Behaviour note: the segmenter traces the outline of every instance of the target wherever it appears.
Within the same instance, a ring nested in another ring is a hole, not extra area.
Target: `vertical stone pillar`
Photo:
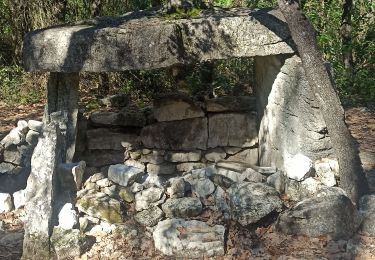
[[[72,162],[74,156],[77,132],[78,103],[79,95],[79,73],[50,73],[50,76],[47,87],[47,103],[44,120],[47,123],[51,121],[51,114],[58,112],[62,114],[67,120],[66,125],[66,129],[62,129],[62,134],[65,135],[65,147],[66,153],[65,162]]]
[[[53,228],[57,223],[57,218],[56,201],[58,197],[57,190],[58,176],[57,172],[59,167],[62,163],[71,162],[74,155],[77,130],[78,96],[78,89],[79,77],[78,73],[51,73],[48,84],[47,92],[48,103],[45,110],[43,133],[34,151],[31,162],[31,171],[26,190],[27,203],[25,207],[27,215],[25,225],[25,233],[22,259],[51,259],[50,238]]]
[[[257,107],[259,118],[259,162],[261,166],[275,166],[280,169],[284,169],[286,161],[296,154],[301,153],[313,160],[327,156],[332,153],[330,139],[326,135],[324,130],[326,126],[318,103],[306,79],[300,58],[296,55],[292,56],[288,55],[278,55],[276,56],[255,57],[256,95],[257,93]]]

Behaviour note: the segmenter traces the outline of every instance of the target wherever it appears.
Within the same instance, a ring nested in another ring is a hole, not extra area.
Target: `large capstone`
[[[186,221],[182,219],[166,219],[166,220],[159,222],[153,234],[153,238],[155,243],[155,247],[164,254],[170,256],[188,258],[199,258],[220,256],[224,255],[224,239],[225,227],[220,225],[210,226],[204,222],[194,220]]]
[[[278,192],[273,188],[265,184],[259,183],[242,183],[233,185],[227,191],[230,199],[231,209],[232,218],[237,221],[244,226],[250,224],[255,223],[264,217],[275,211],[281,211],[282,207],[282,202],[278,196]]]
[[[329,235],[335,239],[347,239],[351,237],[358,228],[360,223],[360,218],[358,212],[348,197],[341,194],[334,194],[318,194],[317,197],[304,200],[300,202],[290,210],[288,210],[280,215],[275,226],[277,230],[289,234],[305,235],[315,237],[323,235]]]

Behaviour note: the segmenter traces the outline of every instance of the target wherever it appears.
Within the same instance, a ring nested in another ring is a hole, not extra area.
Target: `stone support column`
[[[78,73],[51,73],[47,88],[47,97],[48,99],[44,117],[44,127],[43,132],[34,151],[31,162],[31,171],[26,190],[26,194],[27,202],[25,208],[27,214],[25,224],[25,233],[22,259],[51,259],[50,238],[54,226],[57,225],[57,208],[59,195],[58,180],[58,170],[60,165],[72,161],[74,155],[77,130],[78,96],[78,89],[79,77]]]
[[[325,131],[326,127],[319,105],[306,79],[300,58],[298,56],[284,55],[274,55],[276,56],[255,57],[256,90],[257,98],[257,107],[259,118],[259,160],[260,166],[275,166],[280,169],[284,170],[286,161],[299,152],[313,160],[328,156],[332,153],[332,146],[330,140]]]

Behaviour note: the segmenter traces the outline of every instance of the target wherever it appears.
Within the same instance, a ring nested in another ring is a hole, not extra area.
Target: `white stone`
[[[59,227],[63,228],[64,229],[72,229],[77,225],[78,221],[78,217],[76,212],[74,209],[73,205],[70,203],[66,203],[61,209],[58,215]]]
[[[11,195],[6,193],[0,193],[0,213],[3,213],[11,211],[13,209],[13,205]]]
[[[327,158],[323,158],[325,159],[315,161],[315,165],[314,165],[316,173],[319,179],[323,184],[327,186],[332,187],[336,185],[336,181],[335,176],[338,176],[338,164],[336,160],[332,160]]]
[[[21,120],[17,122],[17,128],[21,133],[26,134],[28,130],[28,124],[25,120]]]
[[[96,182],[97,186],[101,187],[102,188],[111,186],[113,183],[107,178],[103,178],[105,179],[102,179]]]
[[[25,206],[26,202],[26,189],[18,191],[14,193],[13,192],[13,197],[15,209],[17,209],[21,207]]]
[[[218,174],[226,177],[230,179],[235,182],[239,183],[243,181],[246,177],[246,175],[233,171],[226,169],[222,168],[218,168],[217,173]]]
[[[139,161],[133,159],[129,159],[124,162],[125,165],[135,167],[143,171],[145,171],[146,167],[145,164]]]
[[[293,156],[287,156],[285,159],[285,171],[287,176],[292,179],[299,181],[303,180],[311,171],[313,164],[311,159],[306,156],[302,154],[299,153]]]
[[[118,184],[127,187],[125,186],[130,186],[136,179],[140,177],[144,174],[144,170],[135,167],[129,166],[122,164],[115,164],[117,165],[112,165],[109,167],[108,174],[108,178],[114,182]]]
[[[186,163],[181,163],[176,166],[177,171],[182,172],[189,172],[196,169],[200,169],[205,167],[207,166],[203,163],[195,162],[184,162]]]
[[[34,120],[29,120],[28,123],[28,127],[29,129],[40,133],[42,130],[43,126],[43,122]]]
[[[196,162],[200,160],[201,158],[201,151],[199,150],[195,150],[197,151],[183,152],[167,152],[164,157],[165,160],[171,162]]]
[[[156,206],[162,204],[165,200],[164,190],[160,188],[152,187],[149,188],[140,192],[135,195],[135,207],[137,211],[139,211],[150,208],[153,206]]]

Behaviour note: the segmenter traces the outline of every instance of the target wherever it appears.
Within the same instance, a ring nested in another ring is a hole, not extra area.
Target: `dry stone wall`
[[[187,96],[180,94],[171,94],[156,98],[152,110],[132,107],[126,107],[117,112],[95,112],[89,118],[89,128],[86,132],[86,149],[80,158],[86,161],[88,167],[102,168],[112,164],[123,163],[143,169],[150,175],[172,175],[189,171],[193,169],[202,168],[210,164],[220,161],[237,161],[257,165],[258,161],[258,149],[257,118],[255,110],[255,97],[246,96],[236,97],[223,97],[209,100],[205,103],[201,102],[195,102]]]

